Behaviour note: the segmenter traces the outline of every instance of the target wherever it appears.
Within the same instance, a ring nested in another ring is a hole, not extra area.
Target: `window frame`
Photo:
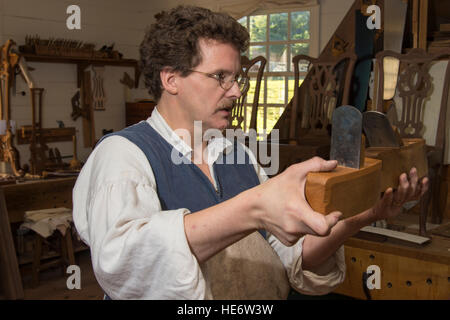
[[[287,56],[287,64],[289,69],[292,62],[291,49],[291,44],[302,43],[309,43],[309,51],[308,55],[312,57],[318,57],[319,53],[319,44],[320,40],[319,27],[319,5],[313,5],[311,6],[292,6],[280,8],[257,10],[245,16],[241,17],[236,20],[240,20],[245,17],[247,23],[246,28],[250,33],[250,16],[266,15],[266,37],[265,41],[257,42],[249,42],[249,48],[243,54],[249,57],[249,51],[251,46],[265,46],[265,57],[267,61],[262,81],[258,109],[258,115],[262,106],[263,110],[263,129],[267,129],[267,108],[274,107],[285,108],[289,102],[289,78],[294,78],[294,70],[280,71],[269,71],[270,61],[270,45],[288,45]],[[310,37],[307,41],[302,39],[296,40],[291,40],[291,12],[310,11],[309,29]],[[270,14],[276,14],[279,13],[288,13],[288,29],[287,40],[282,40],[270,41],[270,35],[269,31],[270,25]],[[285,88],[284,99],[285,103],[268,103],[268,87],[267,85],[268,79],[273,77],[283,77],[285,82]],[[247,114],[251,114],[247,110],[252,107],[252,103],[247,100],[244,106],[244,132],[248,131],[247,123],[251,120],[247,118]],[[257,72],[249,72],[249,76],[251,80],[256,78]],[[300,72],[300,78],[306,77],[306,72]],[[264,132],[258,132],[258,135],[262,135]],[[265,132],[267,135],[269,132]]]

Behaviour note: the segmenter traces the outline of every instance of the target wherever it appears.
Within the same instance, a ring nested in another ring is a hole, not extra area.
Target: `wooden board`
[[[146,102],[126,103],[126,105],[125,126],[129,126],[136,123],[140,122],[142,120],[146,120],[151,114],[156,105],[156,102],[150,101]]]
[[[450,293],[448,281],[448,276],[450,273],[450,266],[444,264],[377,251],[364,249],[345,245],[345,259],[347,267],[346,280],[334,292],[360,299],[367,299],[363,289],[362,279],[363,272],[367,272],[368,265],[376,265],[380,267],[381,275],[381,289],[368,290],[372,299],[376,300],[397,299],[406,299],[410,300],[425,299],[441,299],[446,300],[450,299]]]
[[[439,299],[450,300],[449,282],[448,278],[450,274],[450,239],[433,235],[431,242],[425,245],[406,246],[397,242],[393,239],[389,239],[382,243],[359,239],[352,237],[345,242],[345,258],[347,269],[345,281],[334,292],[360,299],[367,299],[363,290],[362,279],[363,272],[367,272],[368,265],[376,265],[380,267],[381,275],[381,289],[368,290],[372,299],[431,299]],[[403,213],[395,223],[407,226],[414,222],[418,217]],[[410,229],[406,228],[406,232],[413,233]]]
[[[20,273],[18,267],[18,263],[13,240],[6,205],[5,197],[3,192],[0,188],[0,294],[4,296],[7,299],[23,299],[24,295]]]
[[[403,232],[401,232],[384,228],[370,226],[366,226],[361,229],[361,231],[372,233],[394,238],[413,243],[420,245],[422,245],[430,241],[430,238],[428,238]]]
[[[428,0],[420,0],[419,23],[419,28],[418,47],[427,50],[427,35],[428,13]]]
[[[82,109],[86,111],[88,118],[84,117],[82,118],[83,130],[83,135],[84,147],[94,147],[96,142],[95,135],[95,127],[94,114],[92,102],[93,101],[92,96],[91,80],[90,71],[83,71],[82,81],[82,85],[80,89],[81,95]]]
[[[76,180],[76,177],[71,177],[69,178],[42,180],[17,184],[7,185],[1,187],[5,195],[6,205],[10,223],[22,222],[25,211],[61,207],[65,207],[72,208],[72,190]]]
[[[412,167],[416,167],[417,171],[419,177],[425,177],[428,173],[428,165],[426,153],[425,139],[402,139],[404,146],[397,148],[371,147],[366,149],[365,153],[366,157],[382,160],[381,179],[380,193],[391,187],[396,188],[399,183],[399,177],[403,172],[408,173]]]
[[[339,166],[334,170],[330,172],[308,173],[305,191],[307,200],[313,209],[318,212],[325,214],[338,210],[342,212],[344,217],[349,217],[355,215],[372,207],[380,197],[380,181],[382,164],[380,160],[368,158],[365,158],[364,168],[356,169]]]
[[[72,141],[73,137],[76,133],[75,127],[68,127],[64,128],[46,128],[40,129],[45,142],[47,143],[54,142]],[[31,136],[32,126],[22,126],[19,134],[17,134],[17,142],[20,146],[20,144],[31,144]]]

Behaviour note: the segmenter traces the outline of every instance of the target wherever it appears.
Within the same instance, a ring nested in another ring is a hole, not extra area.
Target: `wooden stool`
[[[33,261],[32,266],[32,287],[34,288],[39,285],[39,272],[54,266],[60,265],[64,275],[66,270],[67,266],[76,264],[75,262],[74,251],[72,241],[71,231],[71,227],[68,227],[64,236],[58,231],[56,231],[59,243],[60,243],[58,255],[57,257],[53,258],[48,262],[41,264],[42,254],[42,245],[45,240],[42,236],[37,233],[35,235],[35,244]]]

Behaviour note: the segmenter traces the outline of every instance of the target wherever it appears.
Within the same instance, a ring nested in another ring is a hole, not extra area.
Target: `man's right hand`
[[[336,160],[327,161],[319,157],[315,157],[304,162],[292,165],[285,170],[284,172],[260,185],[247,191],[252,193],[251,197],[254,202],[255,216],[257,223],[259,229],[264,229],[274,235],[284,244],[288,246],[294,245],[300,238],[306,234],[325,236],[329,234],[332,228],[339,220],[342,215],[342,213],[336,211],[326,215],[316,212],[311,208],[306,199],[305,194],[306,177],[309,172],[331,171],[338,165]]]

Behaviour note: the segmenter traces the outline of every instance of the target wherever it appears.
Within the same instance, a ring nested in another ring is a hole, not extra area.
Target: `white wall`
[[[329,41],[337,28],[348,11],[353,4],[355,0],[320,0],[320,43],[320,51],[322,51]]]
[[[135,0],[131,2],[119,0],[97,0],[93,1],[83,0],[74,1],[56,0],[0,0],[0,37],[2,45],[7,39],[12,39],[19,45],[24,44],[26,35],[38,35],[42,38],[63,38],[80,40],[94,43],[98,49],[105,44],[110,45],[115,42],[115,49],[122,53],[125,58],[139,58],[138,47],[143,38],[146,26],[153,21],[153,15],[148,16],[148,8],[156,8],[160,1]],[[73,122],[70,116],[72,109],[70,99],[78,90],[76,80],[76,66],[72,64],[56,64],[28,62],[29,66],[36,69],[30,73],[37,87],[45,88],[43,99],[43,127],[57,127],[57,120],[62,120],[66,127],[77,127],[78,153],[80,160],[85,161],[91,150],[90,148],[84,148],[81,117]],[[102,129],[112,129],[116,131],[122,129],[125,123],[125,103],[127,99],[148,97],[145,89],[129,91],[119,82],[124,72],[128,72],[134,78],[134,69],[129,67],[117,67],[105,66],[106,111],[95,111],[96,138],[102,137]],[[11,118],[17,121],[17,127],[31,124],[31,99],[26,85],[22,78],[17,77],[17,92],[26,91],[26,97],[19,94],[11,96]],[[67,7],[72,4],[80,5],[81,12],[81,30],[70,30],[66,27]],[[58,147],[64,157],[72,154],[72,142],[50,143],[48,147]],[[29,145],[16,145],[21,155],[22,164],[29,162]]]
[[[115,48],[124,54],[124,58],[139,59],[138,47],[144,36],[145,28],[154,21],[154,14],[164,9],[169,9],[179,4],[195,4],[215,10],[219,7],[220,0],[168,0],[164,1],[134,0],[129,1],[119,0],[38,0],[0,0],[0,44],[11,38],[19,45],[24,43],[26,35],[38,35],[42,38],[59,37],[95,43],[97,50],[105,44],[109,45],[115,42]],[[79,159],[85,162],[90,152],[91,148],[84,148],[81,117],[73,122],[70,116],[72,111],[70,99],[78,90],[76,82],[76,66],[69,64],[57,64],[29,62],[29,66],[36,69],[31,73],[37,86],[45,89],[43,101],[43,127],[57,127],[57,120],[62,120],[67,127],[77,127],[78,155]],[[129,90],[119,82],[124,72],[128,72],[134,78],[134,70],[130,68],[105,66],[106,111],[95,111],[96,138],[102,137],[102,129],[112,129],[116,131],[123,128],[125,121],[125,102],[148,97],[141,78],[140,90]],[[320,0],[320,49],[324,47],[354,0]],[[29,93],[25,82],[18,76],[16,92],[26,91],[26,96],[17,94],[11,98],[11,118],[16,120],[18,127],[31,124],[31,105]],[[70,30],[66,27],[67,7],[72,4],[80,5],[81,12],[81,30]],[[58,147],[64,157],[72,154],[72,143],[51,143],[48,147]],[[21,164],[28,163],[30,155],[28,145],[17,146],[21,156]]]

